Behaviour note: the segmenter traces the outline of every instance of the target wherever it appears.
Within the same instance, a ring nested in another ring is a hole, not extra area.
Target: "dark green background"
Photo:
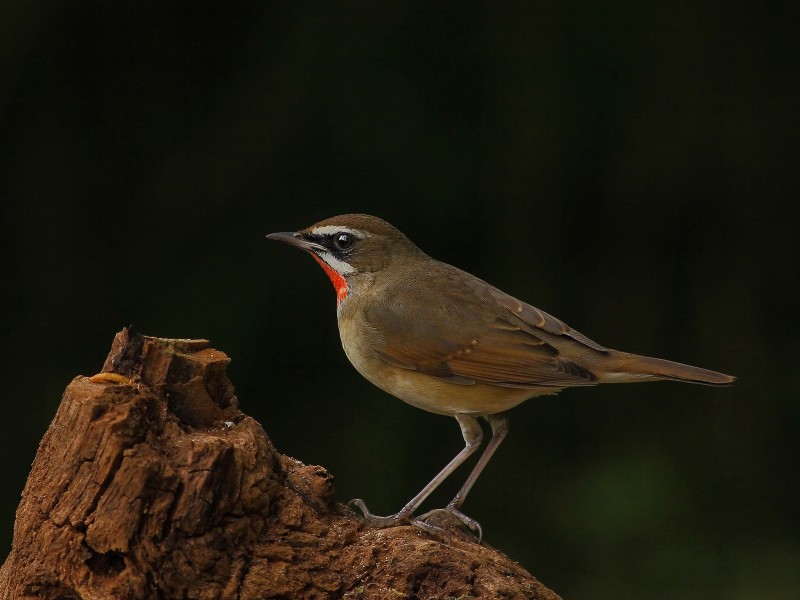
[[[98,372],[114,334],[128,323],[153,336],[206,337],[233,358],[230,370],[243,410],[258,418],[281,451],[332,470],[339,500],[362,496],[379,514],[397,510],[463,445],[455,421],[409,408],[361,379],[340,351],[331,285],[309,256],[263,239],[269,231],[298,229],[333,214],[358,211],[381,215],[427,250],[554,314],[603,344],[723,370],[740,378],[729,390],[666,383],[573,390],[524,404],[512,412],[511,434],[466,502],[465,510],[483,524],[487,539],[567,598],[788,598],[800,588],[800,405],[798,401],[798,114],[800,99],[795,22],[786,4],[687,2],[464,3],[446,2],[164,4],[153,10],[124,3],[16,2],[0,5],[0,191],[3,215],[3,391],[0,557],[9,550],[14,512],[35,450],[72,376]],[[429,506],[445,504],[467,473],[458,472]]]

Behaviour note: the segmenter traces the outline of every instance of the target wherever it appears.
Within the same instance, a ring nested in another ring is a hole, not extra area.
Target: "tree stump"
[[[335,501],[331,475],[322,467],[306,465],[278,453],[258,423],[240,411],[234,389],[225,372],[230,359],[203,340],[175,340],[146,337],[126,328],[116,336],[100,377],[77,377],[68,385],[56,415],[40,445],[17,512],[12,550],[0,572],[0,598],[99,599],[425,598],[523,598],[554,599],[559,598],[506,556],[457,532],[427,532],[411,525],[380,529],[371,528],[356,514]]]

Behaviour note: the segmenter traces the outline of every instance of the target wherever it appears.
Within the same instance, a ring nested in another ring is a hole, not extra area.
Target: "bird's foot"
[[[476,538],[479,544],[482,539],[482,529],[479,523],[456,508],[452,506],[448,506],[444,508],[432,510],[414,519],[413,523],[422,528],[431,531],[443,531],[447,533],[454,528],[465,529]]]
[[[381,516],[371,513],[363,500],[359,499],[353,499],[346,503],[350,507],[356,506],[362,513],[365,520],[369,523],[378,527],[382,528],[394,526],[404,522],[408,522],[409,516],[402,513],[402,512],[387,516]]]
[[[353,499],[346,504],[350,507],[357,507],[362,513],[365,520],[371,525],[381,528],[392,527],[403,523],[410,524],[427,532],[436,533],[452,534],[454,529],[464,531],[476,538],[479,544],[482,539],[482,528],[478,522],[452,506],[440,509],[435,509],[415,518],[401,512],[387,516],[381,516],[372,514],[362,499]]]

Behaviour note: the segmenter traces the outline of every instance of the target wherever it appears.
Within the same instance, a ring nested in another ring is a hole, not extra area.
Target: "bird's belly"
[[[377,358],[370,348],[368,339],[358,335],[350,335],[340,330],[343,347],[348,358],[361,375],[381,389],[413,406],[430,412],[447,415],[468,414],[477,416],[495,414],[512,408],[531,397],[557,393],[560,389],[551,387],[525,388],[505,387],[479,383],[468,385],[456,384],[413,370],[397,367]]]
[[[373,383],[385,391],[416,407],[430,412],[447,415],[468,414],[477,416],[494,414],[508,410],[534,396],[558,392],[552,388],[525,389],[504,387],[478,383],[470,385],[455,384],[415,371],[386,365],[376,377],[366,377]]]

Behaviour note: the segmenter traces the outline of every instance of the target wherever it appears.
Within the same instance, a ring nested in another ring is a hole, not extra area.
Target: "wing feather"
[[[519,301],[477,278],[444,263],[438,263],[437,268],[409,274],[415,281],[415,286],[393,288],[391,295],[386,294],[379,306],[372,305],[365,310],[364,318],[385,342],[374,350],[384,361],[402,368],[416,370],[447,381],[460,384],[484,383],[501,386],[525,388],[593,385],[598,382],[590,372],[563,355],[556,342],[561,335],[568,341],[603,353],[606,349],[545,312]],[[438,294],[421,297],[412,290],[436,286]]]

